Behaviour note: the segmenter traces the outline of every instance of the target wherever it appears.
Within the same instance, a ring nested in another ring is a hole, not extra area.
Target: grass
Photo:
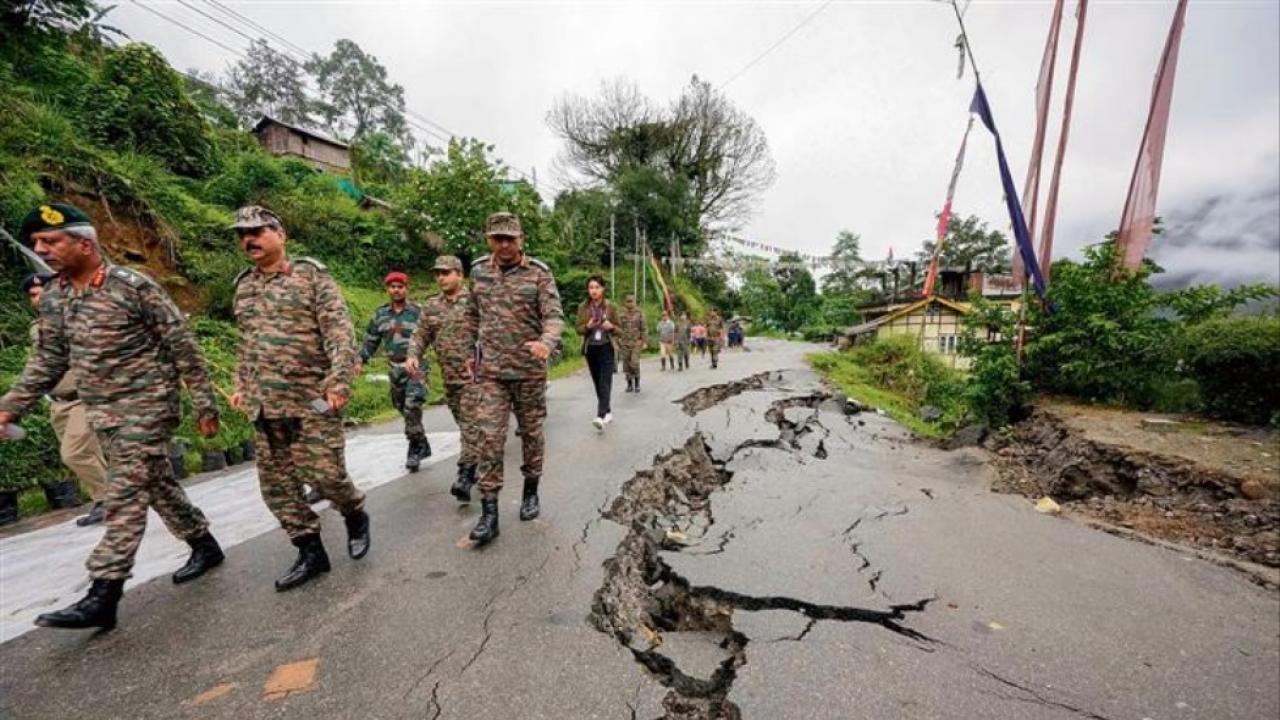
[[[824,379],[852,399],[866,405],[878,408],[917,435],[930,438],[944,438],[953,432],[967,413],[963,398],[963,380],[957,372],[943,366],[912,343],[889,341],[860,347],[850,351],[833,351],[808,354],[805,359]],[[919,410],[928,404],[941,409],[944,415],[938,422],[927,422],[921,419]]]

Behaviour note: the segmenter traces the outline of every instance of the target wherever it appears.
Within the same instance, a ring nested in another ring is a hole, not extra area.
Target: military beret
[[[515,237],[523,234],[521,221],[517,215],[509,212],[498,212],[488,216],[485,226],[485,236],[498,236]]]
[[[384,285],[388,285],[394,282],[398,282],[407,285],[409,280],[406,273],[399,271],[394,271],[387,274],[384,278]]]
[[[67,204],[54,203],[39,206],[28,213],[22,222],[19,232],[20,241],[27,242],[34,233],[52,230],[59,230],[82,227],[92,227],[92,220],[82,210]]]

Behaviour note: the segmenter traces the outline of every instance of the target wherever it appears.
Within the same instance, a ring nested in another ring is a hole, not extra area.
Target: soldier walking
[[[706,331],[706,344],[711,356],[711,365],[713,369],[718,367],[718,360],[721,348],[725,338],[725,329],[723,321],[718,312],[714,308],[709,311],[705,321]]]
[[[640,357],[647,344],[647,329],[644,314],[637,304],[634,295],[627,295],[624,302],[624,308],[621,314],[622,323],[619,334],[619,343],[623,358],[623,364],[627,382],[626,392],[640,392]]]
[[[106,517],[103,502],[106,492],[107,464],[94,432],[88,423],[85,404],[80,400],[74,371],[69,370],[48,394],[50,423],[58,441],[60,460],[72,473],[82,487],[88,490],[93,501],[90,511],[76,520],[76,525],[82,527],[102,523]],[[37,315],[30,328],[32,348],[39,345],[39,308],[44,289],[53,276],[45,274],[34,274],[23,280],[22,287]]]
[[[675,324],[676,342],[676,358],[678,366],[678,370],[683,371],[689,367],[691,335],[691,323],[687,312],[682,311]]]
[[[287,235],[279,216],[264,207],[241,207],[232,226],[253,266],[241,272],[235,281],[234,310],[241,336],[233,406],[242,411],[255,426],[255,447],[262,497],[300,553],[291,568],[275,582],[276,591],[286,591],[330,570],[330,562],[322,542],[320,519],[304,499],[302,483],[311,485],[344,516],[350,558],[361,559],[370,547],[370,520],[364,509],[365,496],[348,477],[345,462],[345,440],[340,412],[347,403],[356,362],[354,332],[340,289],[323,264],[311,258],[288,259],[285,249]]]
[[[559,347],[564,321],[559,294],[550,269],[542,262],[523,254],[524,234],[518,216],[506,212],[490,215],[484,228],[491,254],[475,260],[470,271],[473,282],[469,324],[477,341],[477,360],[470,363],[477,379],[476,421],[484,430],[484,444],[479,456],[479,485],[482,495],[482,515],[469,537],[481,545],[499,536],[498,495],[503,485],[503,456],[509,417],[514,412],[522,444],[524,488],[519,516],[522,521],[535,519],[540,513],[538,489],[543,467],[544,444],[543,427],[546,416],[547,359]]]
[[[174,478],[168,455],[169,442],[180,420],[179,378],[190,391],[199,432],[211,438],[219,431],[215,394],[196,342],[179,310],[161,287],[143,274],[105,262],[90,218],[72,205],[42,205],[25,217],[19,237],[33,241],[36,252],[58,273],[41,297],[39,341],[21,376],[0,400],[0,432],[31,408],[39,397],[53,389],[68,371],[76,372],[77,392],[107,460],[108,486],[104,497],[105,533],[86,563],[92,582],[86,596],[66,609],[37,616],[37,626],[67,628],[115,628],[118,604],[145,530],[148,507],[155,509],[171,532],[193,548],[187,563],[171,576],[175,584],[192,580],[224,561],[223,551],[208,530],[208,522]]]
[[[470,324],[471,294],[465,286],[461,261],[456,256],[439,256],[433,266],[440,292],[427,300],[422,309],[422,316],[409,344],[405,367],[411,370],[426,373],[426,349],[432,345],[441,368],[446,401],[461,435],[461,451],[457,463],[457,476],[450,491],[460,502],[470,503],[471,490],[476,481],[478,454],[483,440],[481,429],[473,419],[476,387],[467,366],[475,352],[475,336]]]
[[[409,443],[405,467],[412,472],[417,472],[423,459],[430,457],[432,451],[422,425],[422,411],[426,400],[425,375],[418,369],[409,369],[406,365],[412,338],[421,321],[422,307],[407,300],[408,277],[404,272],[394,271],[385,276],[383,283],[391,301],[379,307],[368,325],[361,352],[361,363],[367,364],[381,345],[385,346],[390,369],[390,394],[393,405],[404,419],[405,433]]]

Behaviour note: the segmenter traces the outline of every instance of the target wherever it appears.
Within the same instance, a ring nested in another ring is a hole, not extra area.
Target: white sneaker
[[[611,424],[613,417],[611,413],[606,413],[603,419],[603,424],[606,425]]]
[[[603,430],[606,420],[600,417],[597,417],[592,420],[592,424],[594,425],[597,430]]]

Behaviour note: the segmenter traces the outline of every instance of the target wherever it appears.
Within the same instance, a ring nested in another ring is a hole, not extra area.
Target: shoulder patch
[[[107,274],[122,281],[134,288],[139,288],[145,285],[153,284],[152,280],[144,274],[127,267],[121,266],[113,266]]]
[[[240,271],[235,277],[233,281],[233,287],[238,287],[241,281],[251,273],[253,269],[251,266]]]
[[[301,257],[294,260],[294,264],[305,264],[310,265],[322,271],[328,272],[327,266],[319,260],[309,257]]]
[[[529,263],[536,266],[550,274],[551,270],[547,264],[537,258],[532,257],[528,257]]]

